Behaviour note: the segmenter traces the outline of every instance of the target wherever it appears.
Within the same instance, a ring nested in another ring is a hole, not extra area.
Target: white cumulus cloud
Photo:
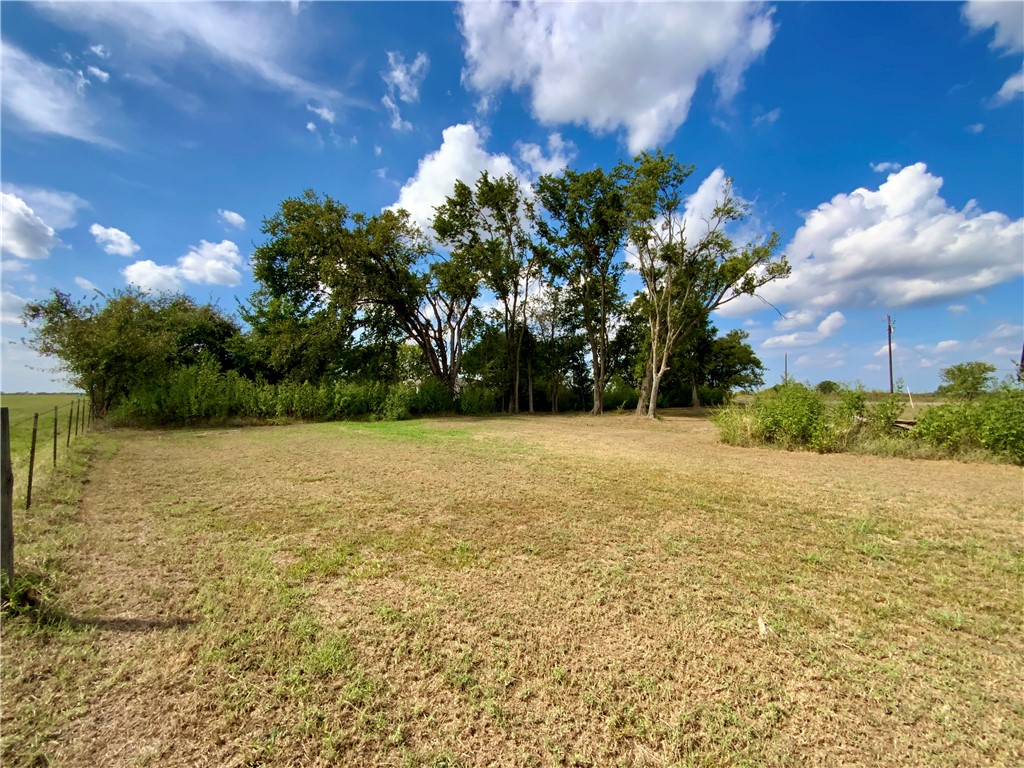
[[[969,311],[969,306],[962,304],[955,304],[947,306],[947,310],[955,316],[958,316],[963,313]]]
[[[981,33],[994,26],[995,32],[989,47],[994,50],[1001,49],[1008,53],[1018,52],[1024,49],[1024,4],[1017,2],[998,2],[970,0],[962,8],[963,19],[974,33]]]
[[[161,292],[165,291],[170,292],[180,290],[181,284],[177,269],[172,266],[161,266],[150,260],[142,260],[122,268],[121,272],[128,284],[136,286],[146,291]]]
[[[685,122],[699,79],[713,73],[719,97],[728,101],[741,89],[744,70],[766,50],[775,32],[771,7],[761,3],[552,3],[528,1],[517,3],[462,3],[459,14],[467,64],[462,77],[465,83],[486,98],[506,87],[528,92],[532,114],[544,124],[578,123],[599,134],[624,128],[629,150],[633,153],[665,141]]]
[[[798,309],[790,312],[783,317],[776,320],[773,324],[773,328],[780,331],[791,330],[810,325],[822,314],[818,311],[807,309]]]
[[[962,17],[973,33],[978,34],[994,28],[994,34],[989,46],[993,51],[1002,50],[1004,55],[1018,53],[1024,50],[1024,2],[980,2],[976,0],[969,0],[962,8]],[[998,106],[1008,103],[1024,92],[1024,67],[1021,70],[1007,79],[992,100],[993,105]]]
[[[228,239],[215,244],[201,239],[199,245],[194,246],[173,265],[159,265],[151,260],[138,261],[121,270],[127,282],[148,291],[178,291],[184,282],[235,287],[241,283],[241,275],[238,268],[242,265],[242,257],[236,244]]]
[[[958,340],[944,340],[937,343],[935,347],[935,352],[938,353],[954,349],[958,347],[960,343]]]
[[[901,163],[894,162],[880,162],[878,163],[870,163],[871,169],[875,172],[881,173],[898,172],[902,167]]]
[[[890,175],[876,190],[862,188],[841,194],[804,215],[805,220],[786,249],[793,270],[790,278],[766,286],[761,293],[770,302],[823,311],[831,308],[881,306],[892,308],[949,300],[1006,282],[1024,274],[1024,219],[1014,220],[999,212],[983,212],[973,200],[961,210],[953,209],[940,195],[943,179],[930,173],[922,162]]]
[[[28,303],[27,299],[17,295],[10,291],[5,290],[0,293],[0,323],[11,325],[20,325],[21,317],[21,313],[24,307]]]
[[[89,207],[88,202],[74,193],[64,191],[31,186],[23,186],[4,182],[2,187],[3,192],[16,196],[22,200],[42,219],[50,226],[59,231],[75,226],[78,212]]]
[[[89,47],[89,51],[101,59],[105,59],[109,58],[110,54],[108,49],[102,44],[94,44]]]
[[[547,152],[546,156],[542,147],[533,143],[516,143],[520,159],[534,175],[555,174],[564,169],[576,157],[576,146],[571,142],[564,140],[558,132],[549,134],[547,142]]]
[[[407,209],[412,217],[425,231],[429,231],[434,217],[434,208],[444,203],[446,197],[452,194],[456,179],[473,186],[482,171],[486,170],[494,176],[499,176],[509,173],[519,174],[511,159],[503,154],[490,154],[483,146],[483,140],[475,127],[469,124],[458,124],[446,128],[442,134],[442,142],[439,149],[421,159],[415,175],[407,181],[401,189],[394,207]]]
[[[49,225],[22,199],[16,195],[5,191],[0,194],[0,210],[3,214],[0,218],[0,253],[19,259],[44,259],[59,242],[54,229]]]
[[[242,262],[242,257],[236,244],[229,240],[223,240],[219,244],[201,240],[199,245],[194,247],[178,260],[178,271],[182,278],[193,283],[230,286],[238,286],[241,281],[241,275],[237,268]]]
[[[246,224],[245,218],[239,213],[226,209],[218,209],[218,214],[223,223],[242,230]]]
[[[97,244],[102,246],[105,252],[112,255],[131,256],[140,250],[140,246],[125,232],[113,227],[104,227],[97,223],[90,225],[89,231],[94,237]]]
[[[764,349],[810,346],[821,342],[835,335],[846,324],[846,318],[840,311],[834,311],[822,320],[814,331],[800,331],[784,335],[767,338],[761,345]]]

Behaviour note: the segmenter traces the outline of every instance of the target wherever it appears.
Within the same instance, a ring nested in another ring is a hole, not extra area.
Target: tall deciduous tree
[[[778,254],[779,236],[775,231],[761,241],[738,247],[727,233],[729,228],[747,217],[746,205],[733,195],[731,179],[726,181],[720,200],[698,231],[687,232],[687,217],[681,188],[694,169],[659,150],[656,154],[640,153],[631,164],[621,164],[616,170],[626,203],[630,247],[644,285],[650,350],[636,413],[655,418],[659,386],[680,340],[706,322],[710,312],[743,295],[752,295],[765,284],[788,276],[790,269],[784,255]]]
[[[627,220],[622,190],[614,177],[599,168],[588,172],[565,171],[562,176],[542,175],[535,186],[536,195],[546,213],[537,217],[536,224],[539,233],[549,248],[549,269],[555,277],[564,281],[568,300],[578,306],[589,344],[593,379],[593,406],[590,413],[597,415],[603,412],[603,391],[610,374],[609,345],[610,327],[622,304],[621,282],[624,266],[619,254],[627,231]]]
[[[433,225],[439,240],[452,248],[453,256],[472,264],[478,269],[484,285],[493,293],[499,305],[500,321],[504,337],[504,351],[509,389],[509,411],[518,412],[523,341],[526,330],[529,298],[538,278],[538,257],[526,227],[533,214],[532,205],[525,196],[518,180],[511,174],[494,179],[484,170],[474,188],[461,181],[456,181],[454,192],[437,210]]]
[[[331,198],[308,191],[301,197],[283,201],[279,211],[264,223],[264,232],[271,238],[256,250],[254,273],[268,296],[288,303],[288,310],[303,318],[313,311],[332,307],[359,324],[362,330],[378,332],[389,322],[420,347],[430,371],[454,393],[457,389],[464,344],[463,335],[466,320],[479,291],[479,277],[467,254],[453,253],[449,259],[438,256],[425,236],[404,210],[388,210],[370,218],[360,213],[352,214]]]
[[[336,291],[336,282],[324,278],[333,269],[341,254],[352,251],[353,243],[348,209],[328,196],[322,198],[307,190],[302,196],[282,200],[278,211],[264,221],[261,230],[269,238],[254,250],[251,261],[257,289],[238,311],[251,330],[248,341],[251,356],[259,360],[263,375],[272,380],[316,381],[327,375],[347,373],[347,358],[353,346],[357,322],[357,298],[350,284]]]

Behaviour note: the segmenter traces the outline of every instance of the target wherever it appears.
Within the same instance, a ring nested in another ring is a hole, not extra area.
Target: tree
[[[387,210],[376,216],[360,220],[360,247],[349,268],[342,272],[347,280],[359,280],[361,301],[391,310],[399,328],[419,346],[434,377],[446,385],[453,395],[457,393],[465,344],[465,326],[479,291],[480,279],[470,254],[462,251],[453,251],[450,257],[444,258],[435,253],[427,239],[404,210]]]
[[[326,376],[345,374],[349,368],[347,358],[354,346],[358,310],[357,297],[351,290],[334,290],[325,278],[342,254],[353,249],[353,237],[348,228],[350,217],[349,210],[329,197],[322,198],[307,190],[301,197],[284,199],[275,214],[264,220],[261,230],[269,239],[255,249],[251,259],[254,277],[258,284],[247,305],[239,308],[240,317],[252,328],[248,340],[251,356],[259,362],[259,372],[270,380],[317,381]]]
[[[86,392],[97,415],[103,414],[133,393],[162,381],[175,368],[194,364],[202,359],[212,359],[223,369],[234,368],[233,344],[239,333],[237,324],[211,305],[198,305],[188,296],[169,294],[152,296],[136,289],[126,289],[96,302],[76,303],[65,293],[53,289],[49,300],[27,304],[23,311],[23,320],[31,329],[30,346],[41,354],[58,359],[58,368],[67,374],[70,383]]]
[[[580,363],[586,342],[579,332],[581,321],[578,309],[567,302],[567,292],[564,286],[551,283],[545,289],[531,305],[531,317],[535,331],[535,355],[539,369],[537,373],[544,383],[544,393],[548,400],[552,414],[559,411],[559,399],[571,371],[577,371],[574,380],[579,382]]]
[[[564,282],[568,300],[579,307],[590,350],[593,385],[593,416],[603,413],[603,391],[609,376],[609,330],[622,302],[620,286],[624,266],[618,256],[628,228],[622,192],[615,178],[599,168],[581,173],[567,169],[562,176],[544,175],[536,182],[535,191],[546,215],[536,217],[536,228],[549,249],[546,258],[548,268],[556,278]]]
[[[483,283],[494,295],[499,305],[499,318],[504,336],[504,354],[508,381],[504,387],[509,393],[509,412],[519,412],[521,361],[531,287],[538,276],[538,257],[524,224],[533,216],[532,204],[525,197],[517,179],[511,173],[493,180],[484,170],[473,189],[462,181],[456,181],[454,192],[436,211],[433,226],[439,240],[479,270]]]
[[[764,366],[748,342],[748,332],[736,328],[721,337],[709,319],[692,332],[677,346],[660,389],[664,394],[666,403],[674,405],[688,404],[694,406],[701,406],[701,391],[709,393],[713,403],[726,401],[734,390],[752,390],[763,385]]]
[[[727,180],[720,200],[699,229],[683,206],[682,187],[694,168],[680,164],[673,155],[661,152],[639,154],[631,164],[621,163],[615,172],[622,185],[628,216],[629,243],[644,285],[650,350],[636,413],[655,418],[660,382],[681,339],[701,326],[713,311],[743,295],[752,295],[766,284],[788,276],[790,269],[784,255],[778,255],[779,237],[777,232],[740,248],[733,241],[726,230],[748,217],[745,204],[733,195],[731,180]]]
[[[939,388],[939,392],[953,397],[971,400],[976,396],[992,388],[995,382],[996,367],[989,363],[981,361],[974,361],[951,366],[940,371],[940,377],[944,383]]]
[[[764,366],[748,342],[749,334],[741,329],[735,329],[713,339],[709,362],[706,368],[704,385],[723,390],[726,399],[733,390],[752,391],[764,386]]]
[[[823,380],[817,384],[816,391],[824,395],[831,395],[840,391],[841,387],[838,383],[830,380]]]
[[[434,252],[429,241],[404,210],[387,210],[371,218],[361,213],[352,214],[331,198],[308,191],[301,197],[283,201],[278,212],[264,223],[264,232],[271,238],[257,249],[255,273],[268,297],[285,302],[284,313],[300,320],[316,313],[334,312],[339,322],[350,321],[382,343],[395,342],[388,329],[395,329],[420,347],[431,373],[454,393],[457,389],[464,342],[463,331],[474,300],[479,293],[479,277],[466,253],[458,252],[445,259]]]

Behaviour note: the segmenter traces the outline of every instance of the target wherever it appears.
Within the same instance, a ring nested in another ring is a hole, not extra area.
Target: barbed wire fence
[[[93,408],[87,398],[77,398],[66,405],[53,407],[52,411],[37,412],[30,416],[11,422],[9,408],[5,406],[0,407],[0,482],[0,561],[0,567],[9,585],[14,581],[14,534],[13,517],[15,477],[13,467],[11,437],[12,428],[24,425],[31,421],[32,427],[27,468],[27,481],[25,491],[25,511],[30,510],[38,449],[46,449],[40,444],[46,440],[45,434],[52,433],[52,466],[56,468],[58,461],[60,437],[64,436],[64,453],[70,454],[72,437],[77,438],[84,435],[91,425]],[[62,430],[63,412],[67,411],[67,426]],[[52,412],[52,429],[48,429],[46,423]],[[42,414],[44,431],[40,431],[40,418]]]

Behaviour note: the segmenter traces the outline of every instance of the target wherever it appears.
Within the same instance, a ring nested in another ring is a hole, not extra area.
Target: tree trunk
[[[638,416],[646,415],[648,408],[648,399],[650,395],[651,379],[653,371],[652,361],[648,361],[642,381],[635,413]]]
[[[519,404],[519,396],[520,374],[519,365],[517,360],[514,368],[512,386],[513,386],[512,399],[510,406],[510,412],[515,413],[519,413],[520,409]]]
[[[657,401],[660,384],[661,375],[655,373],[652,371],[649,398],[649,406],[646,416],[651,419],[655,419],[657,414]]]
[[[599,415],[603,414],[603,387],[595,384],[594,391],[593,400],[594,404],[590,415]]]
[[[691,407],[699,408],[701,405],[698,386],[695,378],[691,377]]]
[[[534,413],[534,392],[532,372],[532,364],[528,357],[527,364],[528,396],[528,413]]]

